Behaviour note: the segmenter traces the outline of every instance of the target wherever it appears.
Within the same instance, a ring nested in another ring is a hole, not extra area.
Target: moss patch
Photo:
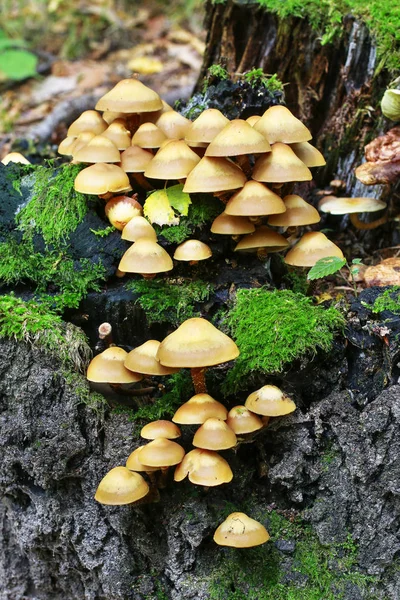
[[[400,314],[400,286],[394,286],[389,289],[384,291],[381,295],[377,297],[373,305],[372,310],[373,313],[381,313],[385,311],[388,311],[394,314]]]
[[[336,332],[344,327],[345,319],[336,309],[313,305],[312,299],[288,290],[280,290],[269,291],[264,288],[257,289],[242,289],[237,292],[236,303],[227,316],[228,329],[240,349],[240,354],[228,374],[224,386],[224,392],[232,393],[245,387],[248,375],[255,370],[269,374],[282,371],[286,364],[306,354],[313,354],[319,349],[327,351],[331,348]]]

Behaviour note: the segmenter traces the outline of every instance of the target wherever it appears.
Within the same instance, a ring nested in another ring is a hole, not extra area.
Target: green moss
[[[384,311],[389,311],[395,314],[400,314],[400,286],[393,286],[392,288],[384,291],[381,295],[377,297],[373,305],[372,310],[373,313],[380,313]]]
[[[177,373],[165,378],[165,393],[152,404],[142,406],[136,411],[132,412],[132,420],[143,420],[147,422],[162,419],[170,419],[176,411],[178,407],[190,398],[194,393],[192,381],[189,371],[180,371]]]
[[[253,88],[257,88],[263,86],[271,92],[279,91],[283,91],[284,87],[282,83],[278,78],[277,74],[269,76],[264,73],[262,68],[255,68],[245,73],[244,74],[244,78]]]
[[[127,283],[126,287],[139,297],[135,301],[145,312],[148,323],[161,322],[165,321],[177,326],[186,319],[200,315],[200,311],[196,305],[207,300],[213,288],[211,284],[201,280],[137,280]]]
[[[231,393],[246,386],[248,375],[256,370],[267,374],[280,372],[286,364],[306,354],[313,354],[319,349],[327,351],[331,348],[335,334],[345,323],[343,316],[333,307],[327,309],[321,306],[314,306],[311,298],[286,290],[269,291],[264,288],[248,290],[243,288],[237,292],[236,302],[228,316],[228,327],[240,350],[240,354],[233,367],[229,372],[224,386],[225,392]]]

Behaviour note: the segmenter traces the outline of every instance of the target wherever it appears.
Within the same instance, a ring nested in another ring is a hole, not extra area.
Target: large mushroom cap
[[[85,145],[78,150],[79,151],[73,150],[73,157],[76,162],[95,163],[116,163],[120,162],[120,153],[114,142],[102,135],[96,135]]]
[[[287,415],[296,409],[295,403],[283,392],[278,387],[271,385],[266,385],[249,395],[245,403],[245,407],[252,412],[260,415],[272,417]]]
[[[137,501],[146,496],[149,491],[149,487],[143,477],[137,473],[131,471],[127,468],[123,466],[119,466],[110,470],[101,481],[97,489],[95,496],[95,500],[102,504],[115,506],[129,504]]]
[[[206,244],[198,240],[193,239],[189,239],[184,242],[177,247],[174,254],[173,259],[180,261],[198,261],[207,259],[212,256],[212,252],[210,247]]]
[[[254,129],[264,135],[268,140],[270,144],[281,142],[288,144],[308,141],[312,138],[311,133],[303,123],[293,115],[289,109],[281,105],[270,107],[254,125]]]
[[[227,461],[216,452],[202,449],[196,449],[191,451],[185,456],[183,460],[176,468],[174,476],[174,480],[178,482],[183,480],[188,475],[190,482],[195,484],[209,487],[213,487],[225,483],[229,483],[233,477],[232,471]]]
[[[160,342],[156,340],[147,340],[145,343],[129,352],[126,358],[125,363],[126,368],[132,371],[149,375],[160,376],[172,374],[178,371],[178,369],[162,366],[156,357],[160,344]],[[158,436],[161,437],[168,437],[166,436]]]
[[[319,209],[323,212],[335,215],[340,215],[365,212],[374,212],[386,208],[387,204],[384,202],[374,198],[366,197],[350,198],[330,196],[326,196],[319,205]]]
[[[268,541],[270,537],[264,526],[255,520],[249,517],[244,513],[236,512],[230,514],[227,519],[216,529],[213,540],[219,545],[240,548],[246,548],[260,545]]]
[[[268,220],[269,225],[282,227],[299,226],[307,225],[317,223],[321,220],[321,218],[316,208],[304,201],[300,196],[292,194],[293,195],[287,195],[283,200],[286,208],[286,212],[270,216]]]
[[[208,145],[224,127],[229,124],[229,120],[217,109],[205,109],[191,124],[186,131],[185,140],[189,146]]]
[[[225,209],[225,213],[230,215],[245,216],[253,216],[270,215],[285,212],[286,208],[281,198],[276,194],[270,190],[263,184],[256,181],[247,181],[242,189],[233,195],[228,202]]]
[[[119,167],[112,164],[100,163],[96,163],[82,170],[76,177],[74,185],[76,191],[85,194],[94,194],[101,195],[110,192],[116,193],[130,191],[131,187],[127,174]]]
[[[97,103],[95,109],[101,111],[110,111],[124,113],[136,113],[156,111],[162,109],[162,102],[158,94],[143,84],[138,79],[123,79],[115,85],[114,88],[104,95]]]
[[[161,343],[157,356],[161,364],[172,367],[182,367],[195,368],[215,365],[232,360],[239,355],[239,350],[235,343],[226,335],[214,327],[210,322],[200,318],[192,318],[187,320],[174,332],[166,337]]]
[[[121,154],[121,168],[127,173],[143,173],[150,162],[153,158],[153,154],[150,152],[138,146],[131,146],[125,150]]]
[[[155,231],[151,224],[144,217],[140,216],[136,216],[131,219],[123,229],[121,238],[128,241],[135,242],[141,238],[147,238],[157,243],[157,236]]]
[[[203,424],[208,418],[215,418],[223,420],[226,420],[228,412],[225,406],[206,393],[197,394],[181,406],[175,413],[172,419],[175,423],[190,425],[188,424]]]
[[[187,177],[183,191],[189,193],[204,192],[215,193],[213,192],[226,191],[241,188],[246,181],[246,176],[240,168],[228,159],[216,157],[203,157],[200,161]]]
[[[343,259],[343,254],[339,247],[332,242],[321,232],[306,232],[300,240],[287,254],[284,259],[286,263],[294,266],[305,267],[310,267],[314,266],[316,262],[322,258],[332,257],[335,256]]]
[[[281,183],[297,181],[308,181],[312,179],[312,175],[309,169],[296,155],[289,145],[282,143],[276,143],[271,147],[271,152],[262,156],[256,161],[252,175],[253,179],[262,182]]]
[[[196,432],[193,439],[193,446],[204,449],[217,451],[231,448],[235,446],[237,442],[236,433],[229,427],[225,421],[215,418],[209,418],[204,422]]]
[[[102,117],[99,113],[94,110],[87,110],[82,113],[70,126],[66,135],[75,137],[84,132],[91,132],[95,135],[99,135],[107,129],[107,123]]]
[[[184,449],[177,443],[164,438],[157,438],[144,446],[138,454],[139,460],[144,464],[156,467],[163,468],[175,465],[181,462],[185,454]]]
[[[122,258],[118,267],[120,271],[128,273],[151,274],[169,271],[173,269],[173,263],[171,258],[165,250],[158,244],[154,241],[148,238],[140,238],[126,251]]]
[[[142,429],[140,434],[144,439],[153,440],[158,438],[173,439],[179,438],[181,436],[181,432],[178,426],[172,422],[167,420],[156,420],[158,421],[151,422],[145,425]]]
[[[317,167],[324,166],[326,162],[322,154],[318,149],[313,146],[308,142],[298,142],[300,143],[291,144],[291,148],[299,159],[308,167]]]
[[[120,347],[112,346],[93,358],[89,365],[87,372],[87,379],[92,382],[101,383],[123,384],[128,383],[135,383],[143,379],[142,375],[128,370],[124,365],[128,353]]]
[[[210,156],[218,157],[237,156],[247,154],[256,154],[270,151],[270,145],[264,136],[256,131],[253,127],[244,120],[236,119],[227,124],[216,136],[212,141],[207,148],[205,155]]]
[[[255,231],[255,225],[246,217],[235,216],[226,214],[226,212],[222,212],[213,222],[211,228],[211,232],[216,234],[231,235],[233,236],[251,233]]]
[[[147,166],[145,172],[145,176],[153,179],[172,180],[186,178],[188,175],[200,161],[200,157],[182,140],[171,140],[166,145],[160,148],[152,160]],[[171,114],[167,112],[165,115]]]
[[[191,121],[174,110],[164,112],[157,120],[156,123],[157,126],[168,138],[173,139],[183,140],[189,127],[192,125]]]
[[[251,433],[260,429],[263,427],[263,423],[259,417],[254,413],[250,411],[243,405],[239,405],[234,407],[229,411],[227,421],[228,426],[238,435]]]
[[[140,462],[139,458],[139,454],[141,450],[146,445],[142,445],[135,449],[129,456],[126,463],[126,467],[131,471],[142,472],[146,472],[150,473],[159,469],[156,467],[152,467],[148,465],[144,465]]]
[[[255,251],[261,248],[266,248],[270,252],[275,252],[283,250],[289,245],[286,239],[282,235],[266,226],[258,227],[255,232],[247,235],[242,238],[233,251]]]
[[[136,145],[142,148],[146,148],[151,149],[159,148],[162,144],[168,137],[155,124],[148,122],[141,124],[135,133],[132,138],[132,146]]]

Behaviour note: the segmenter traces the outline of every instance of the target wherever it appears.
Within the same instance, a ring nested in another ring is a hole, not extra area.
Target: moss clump
[[[320,349],[327,351],[331,348],[335,333],[344,327],[345,319],[336,309],[313,305],[312,299],[288,290],[280,290],[269,291],[264,288],[257,289],[242,289],[237,292],[236,303],[228,315],[228,328],[240,350],[240,354],[228,375],[224,387],[225,392],[232,393],[245,386],[250,373],[256,371],[263,372],[267,374],[280,372],[286,364],[306,354],[311,354]]]
[[[290,521],[273,510],[266,515],[251,515],[260,520],[265,521],[273,542],[279,540],[290,540],[295,542],[295,549],[290,561],[282,559],[282,555],[272,542],[256,548],[242,550],[228,549],[218,555],[219,564],[211,575],[211,581],[208,592],[210,600],[279,600],[339,600],[346,597],[346,587],[350,582],[363,590],[375,579],[361,573],[357,567],[357,546],[350,537],[345,543],[332,545],[328,547],[321,546],[311,528],[298,518]]]
[[[132,413],[132,420],[143,420],[148,422],[160,419],[170,419],[174,414],[178,408],[194,394],[192,380],[188,371],[181,371],[165,379],[166,392],[152,404],[148,405],[144,405],[136,411]]]
[[[139,280],[130,282],[125,286],[139,297],[134,301],[145,311],[147,320],[149,324],[157,322],[168,322],[176,326],[186,319],[200,315],[200,310],[196,308],[196,305],[202,302],[207,301],[213,288],[211,284],[201,280],[181,280]]]
[[[372,313],[381,313],[385,311],[388,311],[394,314],[400,314],[400,286],[394,286],[389,289],[384,291],[381,295],[377,297],[372,307]]]

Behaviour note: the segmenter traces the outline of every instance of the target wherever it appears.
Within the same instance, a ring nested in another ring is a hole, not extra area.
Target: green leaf
[[[179,225],[179,217],[176,217],[174,212],[170,204],[166,190],[162,189],[154,192],[148,196],[143,208],[144,216],[146,216],[152,224],[165,225]]]
[[[0,73],[9,79],[16,80],[21,80],[36,75],[36,68],[38,60],[36,56],[28,51],[16,49],[9,49],[0,53]]]
[[[307,277],[309,280],[313,280],[322,278],[335,273],[341,269],[346,263],[346,259],[342,259],[338,257],[325,257],[316,262],[316,263],[310,270]]]
[[[362,259],[358,258],[354,258],[352,261],[352,265],[358,265],[362,264]]]
[[[170,187],[165,190],[170,204],[174,209],[182,215],[187,217],[189,209],[189,205],[192,203],[189,194],[183,192],[183,184],[178,184]]]

